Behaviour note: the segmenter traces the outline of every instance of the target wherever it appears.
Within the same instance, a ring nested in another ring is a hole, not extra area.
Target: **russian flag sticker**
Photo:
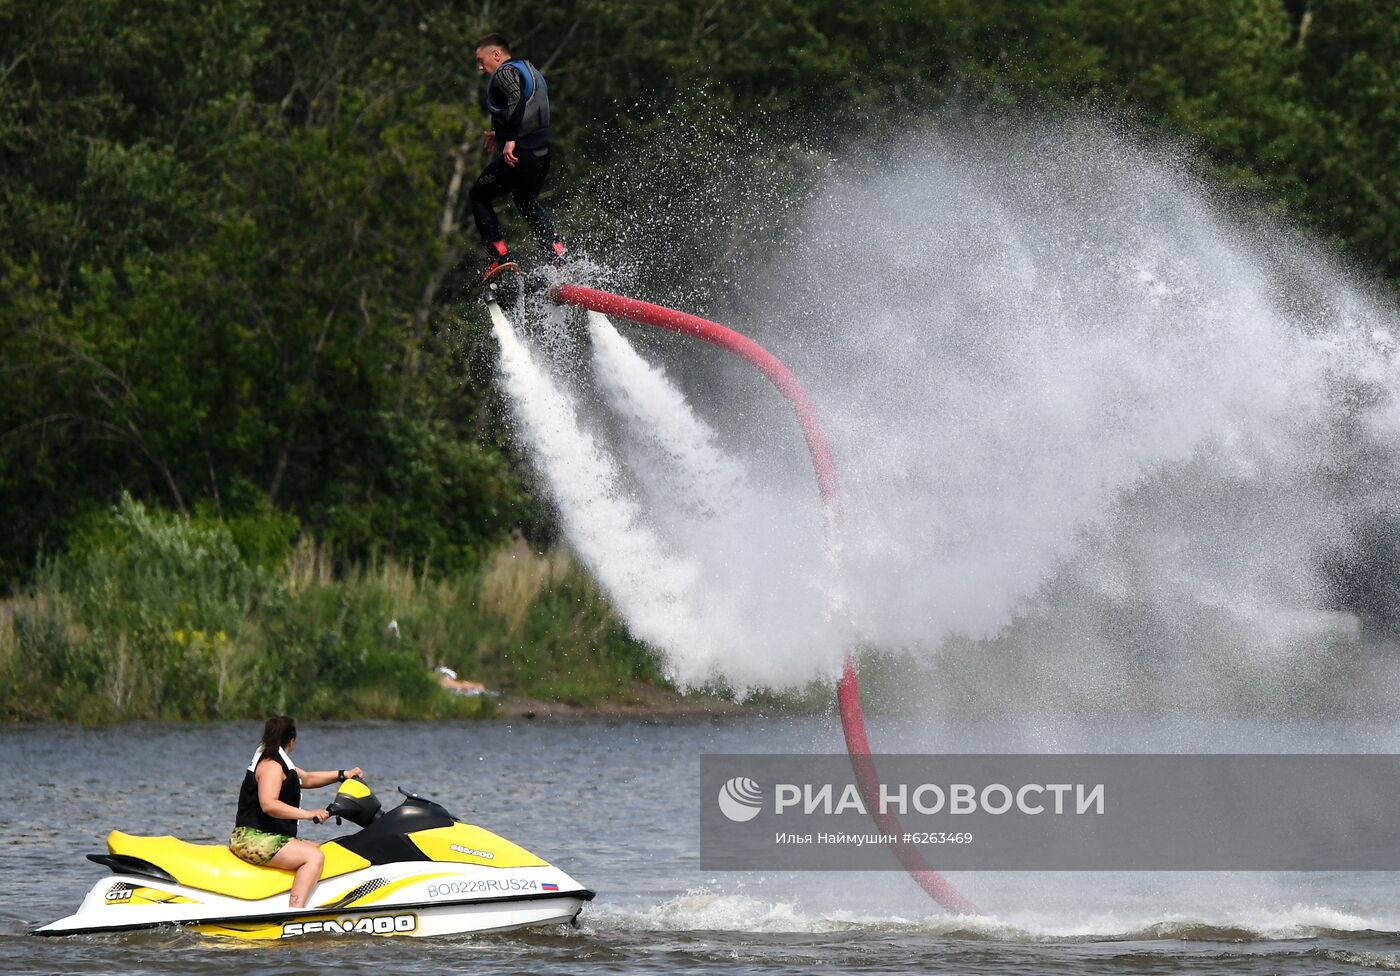
[[[547,891],[558,891],[560,887],[556,884],[552,883],[542,883],[541,886],[542,890]]]

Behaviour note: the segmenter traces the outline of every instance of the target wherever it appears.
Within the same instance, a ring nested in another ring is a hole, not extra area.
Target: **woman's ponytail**
[[[295,720],[289,715],[278,715],[268,719],[264,727],[262,738],[262,756],[271,758],[275,758],[279,749],[285,748],[297,735]]]

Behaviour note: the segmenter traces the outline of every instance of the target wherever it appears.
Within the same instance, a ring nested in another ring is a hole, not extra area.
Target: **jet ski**
[[[401,790],[403,802],[386,812],[366,784],[356,778],[346,782],[327,810],[338,822],[348,820],[362,829],[322,844],[326,864],[304,908],[288,908],[293,872],[244,862],[224,846],[189,843],[170,836],[140,836],[111,831],[107,853],[87,856],[115,873],[94,884],[75,914],[31,931],[32,935],[51,936],[128,931],[163,926],[184,926],[206,935],[262,940],[321,935],[427,936],[504,931],[530,926],[571,923],[595,894],[538,856],[481,827],[459,821],[437,802]]]

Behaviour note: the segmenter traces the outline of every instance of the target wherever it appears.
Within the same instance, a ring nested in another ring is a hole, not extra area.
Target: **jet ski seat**
[[[293,871],[253,865],[237,857],[226,846],[195,844],[170,836],[148,836],[132,835],[114,830],[107,836],[109,853],[144,860],[166,871],[180,884],[225,896],[248,900],[258,900],[291,890]],[[322,845],[325,861],[321,876],[322,881],[369,866],[369,862],[332,841]]]

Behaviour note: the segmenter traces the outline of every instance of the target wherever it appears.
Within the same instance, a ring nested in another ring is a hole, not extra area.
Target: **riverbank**
[[[706,693],[683,694],[669,687],[636,682],[618,690],[618,694],[599,702],[585,705],[564,701],[552,701],[521,697],[503,699],[496,705],[496,716],[509,719],[623,718],[640,720],[682,718],[719,717],[752,714],[762,711],[763,705],[747,705]]]

